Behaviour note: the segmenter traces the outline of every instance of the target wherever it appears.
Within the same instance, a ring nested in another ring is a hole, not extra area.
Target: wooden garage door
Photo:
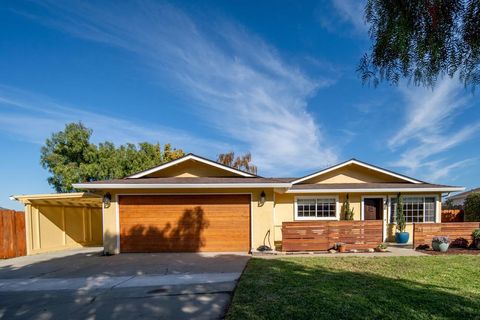
[[[120,196],[119,201],[120,235],[120,252],[186,252],[207,251],[246,252],[250,251],[250,195],[147,195],[145,196]]]

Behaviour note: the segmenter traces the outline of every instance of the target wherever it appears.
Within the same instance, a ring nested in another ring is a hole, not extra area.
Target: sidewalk
[[[84,291],[100,289],[106,289],[125,288],[174,285],[210,284],[214,283],[231,282],[235,281],[240,277],[241,273],[203,273],[201,274],[158,275],[140,276],[115,276],[113,277],[105,276],[74,278],[45,278],[41,279],[37,278],[29,279],[0,279],[0,292],[25,291],[73,290],[79,290]]]

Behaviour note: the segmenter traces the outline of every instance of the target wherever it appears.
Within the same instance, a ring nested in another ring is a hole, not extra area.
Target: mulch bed
[[[434,249],[419,250],[417,251],[424,253],[432,255],[480,255],[480,250],[476,249],[458,248],[448,248],[450,249],[446,252],[445,253],[441,252],[432,250]]]

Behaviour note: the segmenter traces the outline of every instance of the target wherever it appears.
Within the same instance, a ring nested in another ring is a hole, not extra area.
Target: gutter
[[[166,189],[170,188],[181,189],[214,188],[261,188],[265,187],[278,188],[290,188],[292,184],[288,183],[249,183],[227,184],[135,184],[131,183],[127,184],[113,184],[91,183],[76,183],[78,184],[73,184],[73,188],[94,190],[95,189],[128,189],[132,188],[139,189]]]
[[[288,193],[365,193],[372,192],[370,193],[377,192],[446,192],[461,191],[465,189],[461,187],[444,187],[442,188],[398,188],[394,189],[388,188],[364,189],[290,189],[285,192]]]

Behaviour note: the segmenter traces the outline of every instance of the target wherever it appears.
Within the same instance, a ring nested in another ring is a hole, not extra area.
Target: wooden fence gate
[[[321,251],[330,249],[337,243],[346,243],[349,249],[363,249],[374,248],[383,242],[383,221],[371,220],[373,221],[307,221],[283,222],[282,227],[282,251]]]
[[[26,255],[26,241],[25,218],[24,212],[9,210],[0,210],[0,259],[12,258]]]

